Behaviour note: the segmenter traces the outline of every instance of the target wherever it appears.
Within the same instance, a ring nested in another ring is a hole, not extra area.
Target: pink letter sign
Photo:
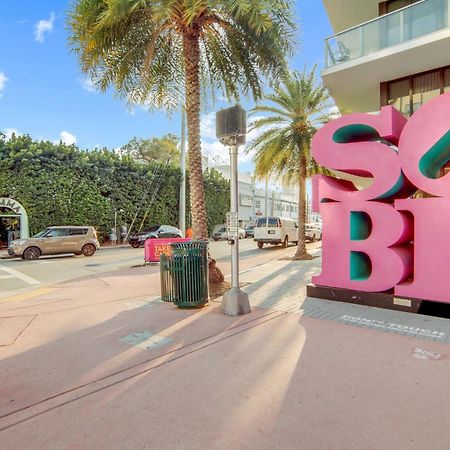
[[[372,178],[372,184],[365,189],[357,189],[352,182],[321,175],[313,177],[313,210],[321,213],[323,221],[323,254],[322,273],[312,279],[318,285],[372,292],[381,292],[394,289],[395,295],[450,303],[450,174],[442,175],[443,167],[450,159],[450,92],[429,101],[408,120],[392,107],[383,107],[379,115],[363,114],[349,114],[327,124],[316,133],[312,143],[312,153],[317,162],[329,169]],[[418,189],[436,197],[414,199],[410,197]]]

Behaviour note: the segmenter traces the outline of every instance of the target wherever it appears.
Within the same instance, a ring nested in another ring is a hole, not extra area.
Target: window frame
[[[408,80],[409,84],[409,117],[414,113],[413,109],[414,105],[413,101],[414,91],[414,79],[418,78],[418,77],[434,73],[439,73],[439,91],[441,96],[445,91],[445,74],[446,70],[450,70],[450,66],[444,66],[439,68],[416,73],[403,77],[387,81],[380,83],[380,103],[381,107],[389,105],[389,88],[391,84],[401,81]],[[430,90],[425,92],[431,92]]]

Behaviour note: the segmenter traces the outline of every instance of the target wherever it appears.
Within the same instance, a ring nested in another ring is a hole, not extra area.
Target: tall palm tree
[[[82,69],[101,90],[113,85],[118,93],[132,103],[141,103],[150,108],[177,108],[184,104],[188,125],[188,151],[191,195],[190,199],[194,238],[207,239],[207,225],[202,170],[200,129],[201,93],[213,95],[216,90],[222,91],[227,97],[237,99],[240,93],[251,93],[256,99],[262,96],[262,75],[272,81],[278,79],[285,69],[285,56],[291,49],[291,39],[294,27],[291,12],[291,0],[75,0],[69,15],[70,45],[77,54]]]
[[[299,186],[298,243],[295,259],[310,259],[311,255],[306,251],[305,230],[305,225],[307,213],[306,194],[306,181],[307,177],[323,171],[313,159],[310,150],[311,140],[319,124],[329,120],[329,96],[325,88],[317,83],[315,75],[315,66],[311,71],[295,72],[287,73],[283,78],[283,82],[275,88],[271,94],[264,96],[264,100],[270,103],[256,106],[253,110],[253,114],[265,114],[262,118],[255,119],[251,126],[252,129],[259,130],[260,134],[248,145],[247,152],[255,151],[255,172],[258,177],[263,178],[270,176],[280,178],[289,183],[293,182]]]

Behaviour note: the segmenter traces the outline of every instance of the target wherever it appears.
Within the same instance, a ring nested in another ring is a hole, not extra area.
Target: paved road
[[[143,249],[136,249],[130,248],[107,249],[97,252],[93,257],[87,258],[83,256],[68,255],[42,258],[36,261],[26,261],[19,259],[12,259],[0,260],[0,298],[13,294],[18,290],[59,282],[72,280],[83,277],[93,276],[122,269],[143,265]],[[262,250],[257,249],[253,239],[240,240],[240,253],[242,261],[260,256],[275,255],[282,251],[280,247],[267,247]],[[224,263],[230,260],[230,249],[226,241],[210,242],[210,252],[213,257]],[[148,268],[149,272],[159,272],[159,267],[155,265]]]

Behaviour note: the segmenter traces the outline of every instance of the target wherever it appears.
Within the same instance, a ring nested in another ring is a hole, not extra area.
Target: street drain
[[[100,266],[100,264],[86,264],[85,267],[96,267]]]

